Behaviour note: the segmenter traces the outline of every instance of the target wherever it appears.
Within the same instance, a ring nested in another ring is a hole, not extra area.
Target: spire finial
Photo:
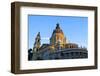
[[[59,23],[56,24],[56,29],[60,29]]]
[[[40,32],[38,32],[37,36],[40,36]]]

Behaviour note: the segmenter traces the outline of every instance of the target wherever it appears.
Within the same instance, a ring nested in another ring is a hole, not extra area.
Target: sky
[[[48,45],[49,41],[49,37],[50,38],[52,34],[54,29],[56,28],[56,24],[58,23],[60,24],[60,28],[62,29],[64,34],[70,43],[74,43],[78,44],[78,45],[83,47],[87,47],[88,31],[88,17],[71,16],[52,16],[48,15],[50,16],[46,15],[28,15],[28,48],[33,48],[34,42],[35,42],[35,38],[38,33],[39,32],[40,32],[41,38],[41,46],[43,43],[47,43]]]

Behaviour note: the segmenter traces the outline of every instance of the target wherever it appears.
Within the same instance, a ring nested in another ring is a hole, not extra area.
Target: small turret
[[[56,29],[60,29],[59,23],[56,24]]]

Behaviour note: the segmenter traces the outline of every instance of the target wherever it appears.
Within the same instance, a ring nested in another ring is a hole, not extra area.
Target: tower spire
[[[40,32],[38,32],[37,36],[36,36],[34,45],[33,49],[34,51],[38,51],[40,47],[41,43],[41,39]]]

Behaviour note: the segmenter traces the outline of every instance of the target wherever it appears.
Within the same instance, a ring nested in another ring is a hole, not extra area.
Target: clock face
[[[61,42],[60,38],[59,41],[58,39],[56,43],[60,44]]]
[[[61,42],[60,38],[58,41],[59,42]]]

